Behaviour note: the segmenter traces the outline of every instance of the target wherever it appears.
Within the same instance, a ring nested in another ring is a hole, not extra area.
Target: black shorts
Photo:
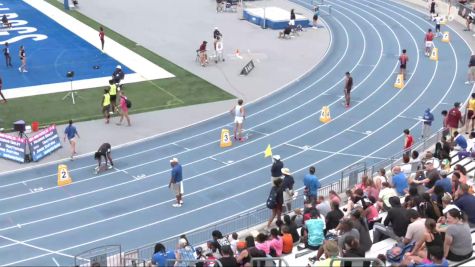
[[[117,95],[110,95],[110,101],[115,104],[116,103],[116,99]]]
[[[318,16],[314,15],[313,18],[313,20],[318,20]]]
[[[400,69],[406,69],[406,64],[400,64]]]
[[[440,24],[437,24],[435,28],[437,30],[435,31],[440,31]]]

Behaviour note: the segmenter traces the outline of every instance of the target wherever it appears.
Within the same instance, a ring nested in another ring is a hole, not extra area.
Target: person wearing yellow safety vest
[[[103,115],[104,113],[105,123],[108,124],[109,122],[110,114],[110,110],[111,98],[109,93],[109,89],[104,89],[104,92],[101,104],[102,110]]]
[[[113,80],[109,80],[109,92],[111,105],[110,114],[113,114],[114,112],[118,112],[118,109],[116,105],[117,91],[118,91],[117,86],[114,82]]]

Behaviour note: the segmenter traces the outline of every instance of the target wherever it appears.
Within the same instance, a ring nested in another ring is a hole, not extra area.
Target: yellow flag
[[[269,144],[266,149],[265,152],[265,158],[270,157],[268,156],[272,156],[272,150],[270,144]]]

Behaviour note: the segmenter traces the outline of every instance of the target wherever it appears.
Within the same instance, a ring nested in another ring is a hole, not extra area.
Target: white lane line
[[[213,157],[207,157],[212,160],[220,163],[224,165],[230,165],[228,163],[217,159]]]
[[[297,109],[299,109],[310,103],[314,100],[319,98],[320,95],[317,96],[309,100],[303,104],[279,115],[272,118],[272,119],[256,125],[252,128],[255,128],[270,122],[279,118]],[[236,147],[231,148],[219,153],[215,154],[211,156],[214,156],[220,155],[243,147],[251,144],[260,140],[266,137],[260,137],[244,144],[244,145]],[[126,170],[136,168],[159,161],[171,157],[167,156],[165,157],[150,161],[135,165],[124,169]],[[272,133],[273,134],[277,133],[286,129],[320,112],[320,110],[291,124]],[[101,175],[95,176],[77,181],[73,185],[84,182],[100,178],[100,177],[113,174],[114,173],[106,173]],[[29,193],[24,194],[20,194],[13,196],[2,198],[0,200],[1,201],[29,195]],[[364,41],[364,48],[362,53],[357,63],[361,62],[364,54],[366,50],[366,41]],[[348,40],[350,38],[346,29],[341,22],[337,21],[343,29]],[[191,150],[194,150],[211,144],[215,145],[216,141],[214,141],[197,147],[195,147]],[[305,89],[295,94],[295,95],[307,89],[312,87],[315,83],[324,77],[319,77],[321,78],[310,85]],[[55,186],[54,187],[46,188],[45,191],[59,188],[61,187]],[[354,21],[350,20],[355,26],[359,28],[361,33],[363,34],[362,30],[359,27]],[[324,91],[324,92],[328,92],[333,88],[338,84],[336,84]],[[374,68],[366,77],[362,82],[368,78],[374,70]],[[186,165],[190,165],[197,162],[199,162],[202,160],[197,160]],[[185,153],[185,152],[176,153],[173,155],[179,155]],[[345,50],[345,54],[349,47],[347,41],[347,46]],[[355,85],[355,90],[358,89],[359,85]],[[378,61],[378,65],[381,58],[381,56]],[[332,69],[336,68],[335,65]],[[363,41],[365,38],[363,35]],[[325,77],[328,73],[324,75]],[[339,62],[342,60],[341,58]],[[356,66],[352,69],[356,68]]]
[[[44,255],[37,256],[25,260],[19,261],[12,263],[7,264],[9,265],[13,265],[24,261],[41,257],[42,257],[48,254],[44,254]],[[398,138],[395,138],[390,142],[383,146],[381,148],[370,154],[371,155],[375,153],[384,148],[390,144],[392,144]],[[70,249],[89,244],[92,242],[97,242],[103,240],[102,238],[101,240],[93,241],[88,242],[87,244],[79,245],[61,250],[59,251],[64,251],[68,249]],[[450,86],[449,90],[447,90],[442,99],[446,97],[446,96],[451,90],[453,86],[453,83],[455,78],[453,78],[451,86]],[[394,120],[395,118],[388,122],[377,130],[378,131]],[[433,76],[430,83],[427,85],[423,92],[424,93],[433,80],[434,76]],[[415,101],[413,101],[406,109],[410,108],[409,107],[414,105]],[[355,144],[360,142],[362,140],[360,140],[350,146],[356,145]],[[455,51],[452,46],[453,53],[455,54]],[[417,125],[416,123],[415,125],[411,127],[411,129]],[[362,160],[356,161],[358,162],[363,160],[365,159],[360,159]],[[118,234],[113,235],[117,237]],[[143,226],[139,227],[143,229]],[[457,72],[457,68],[456,66],[456,70]],[[420,98],[421,94],[418,98]],[[317,162],[317,163],[321,161],[321,160]],[[127,232],[130,231],[129,229]],[[437,103],[436,108],[438,104]],[[334,172],[337,173],[339,172]]]
[[[368,135],[372,133],[372,131],[368,131],[370,130],[364,132],[351,129],[347,129],[344,131],[355,133],[364,135]]]
[[[411,119],[409,120],[423,121],[422,117],[416,117],[418,118],[410,117],[401,115],[397,117],[400,117],[398,118]]]
[[[363,157],[373,159],[378,159],[385,160],[389,158],[377,157],[362,155],[347,153],[330,151],[326,150],[311,148],[313,147],[308,145],[302,146],[300,146],[287,143],[284,143],[285,145],[296,148],[306,151],[307,150],[309,151],[320,152],[337,155],[347,156],[363,158]]]
[[[17,240],[1,235],[0,234],[0,238],[1,238],[13,243],[13,244],[10,245],[22,245],[28,247],[48,253],[47,255],[58,255],[63,256],[74,259],[74,256],[63,253],[59,251],[55,251],[30,244],[26,243],[22,241]]]
[[[53,257],[52,258],[53,262],[55,263],[57,267],[60,267],[60,265],[57,260]]]
[[[130,174],[125,170],[123,170],[116,167],[113,168],[116,170],[116,171],[125,173],[126,174]]]
[[[187,151],[192,150],[192,149],[182,146],[174,142],[172,143],[171,144],[180,148],[185,149],[185,151]]]
[[[266,133],[259,131],[251,129],[249,130],[244,130],[248,132],[253,132],[264,136],[268,136],[271,134],[267,133]]]
[[[328,25],[324,18],[322,18],[322,23],[326,25],[329,32],[330,40],[329,44],[323,56],[321,61],[316,63],[310,68],[301,74],[301,75],[278,88],[250,102],[249,105],[257,102],[283,89],[295,84],[310,73],[326,58],[333,47],[333,31]],[[247,116],[249,118],[253,117],[285,102],[294,97],[296,97],[302,93],[310,89],[316,84],[333,72],[345,57],[349,50],[349,43],[348,35],[344,28],[347,39],[345,50],[343,54],[333,67],[322,76],[310,85],[286,99],[270,105],[263,109],[259,110],[254,113]],[[228,114],[227,111],[220,114],[195,122],[188,125],[164,132],[115,146],[113,147],[116,149],[147,141],[156,138],[172,133],[177,132],[222,116]],[[3,175],[15,172],[22,171],[22,172],[33,169],[56,164],[70,159],[67,158],[24,168],[21,170],[16,170],[0,172],[0,175]],[[220,129],[229,125],[228,123],[203,132],[175,141],[176,142],[185,141]],[[161,145],[145,150],[115,159],[117,160],[123,159],[137,155],[163,147],[170,145],[169,143],[164,145]],[[52,173],[54,174],[34,178],[25,181],[32,181],[47,178],[57,173]],[[95,165],[89,165],[70,170],[70,172],[92,167]],[[93,152],[89,152],[75,157],[78,158],[85,157],[93,154]],[[7,186],[18,184],[20,182],[17,182],[5,185],[0,185],[0,188]],[[335,21],[343,28],[345,27],[339,20],[334,18]],[[211,142],[207,144],[212,144],[216,142]]]

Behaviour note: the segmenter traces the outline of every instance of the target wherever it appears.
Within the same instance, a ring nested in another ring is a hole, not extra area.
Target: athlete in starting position
[[[97,152],[95,152],[94,157],[98,162],[98,167],[96,167],[95,172],[96,170],[96,174],[100,171],[108,169],[110,169],[114,166],[111,155],[111,145],[108,143],[103,143],[99,148]],[[101,168],[102,157],[104,157],[105,161],[105,169]],[[107,165],[107,161],[109,160],[110,164],[110,166]]]

